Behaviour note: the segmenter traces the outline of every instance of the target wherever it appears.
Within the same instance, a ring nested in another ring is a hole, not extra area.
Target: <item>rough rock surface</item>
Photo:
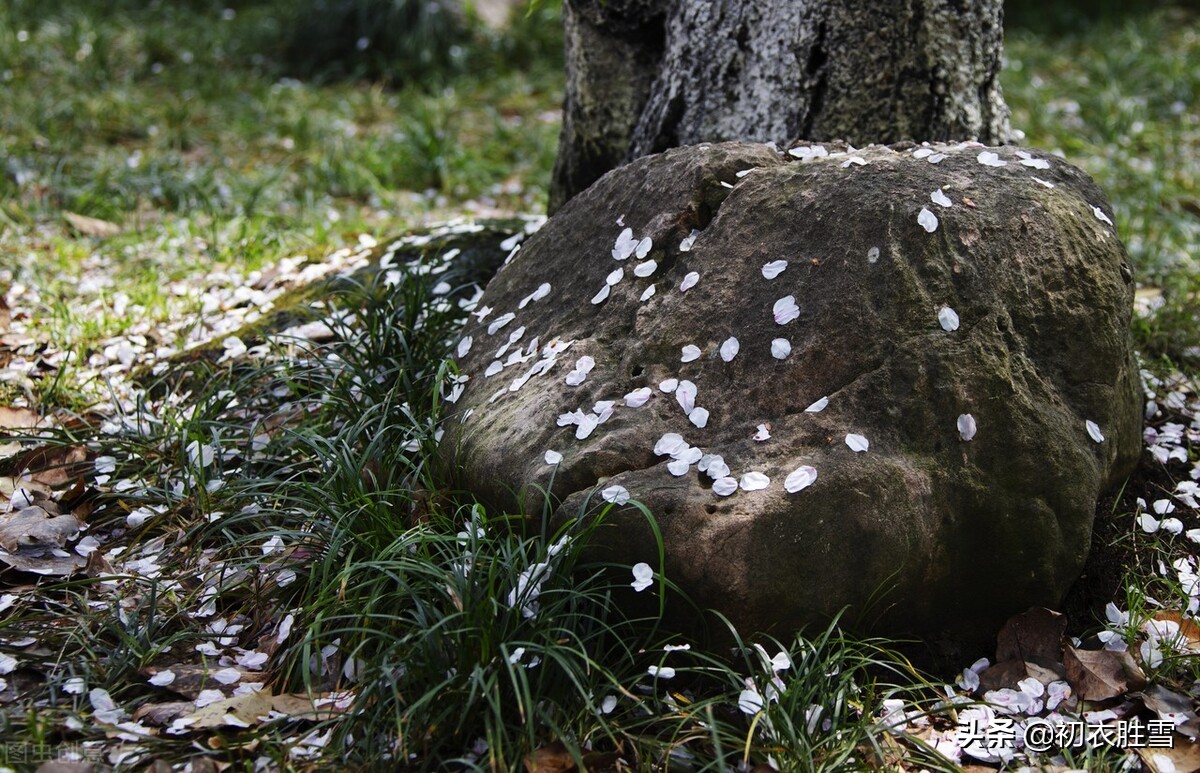
[[[718,608],[743,628],[780,633],[851,608],[848,619],[860,629],[960,639],[991,635],[1008,615],[1035,605],[1055,605],[1076,577],[1087,553],[1097,497],[1130,472],[1139,451],[1141,401],[1129,330],[1133,280],[1104,196],[1087,175],[1052,155],[976,145],[853,149],[813,146],[782,154],[765,145],[730,143],[675,149],[616,169],[570,203],[518,251],[488,287],[458,349],[464,382],[442,447],[456,458],[464,487],[493,502],[513,508],[524,484],[550,484],[565,516],[609,487],[621,486],[652,511],[665,539],[668,575],[704,607]],[[642,515],[625,506],[602,533],[610,556],[629,563],[654,560],[655,547]]]

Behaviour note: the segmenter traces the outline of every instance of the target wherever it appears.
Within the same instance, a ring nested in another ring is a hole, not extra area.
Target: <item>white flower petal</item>
[[[938,218],[927,208],[922,207],[917,218],[919,225],[929,233],[935,232],[939,225]]]
[[[634,269],[635,276],[641,278],[649,277],[657,268],[657,262],[653,260],[649,260],[637,265]]]
[[[685,414],[690,414],[695,407],[695,402],[697,391],[695,384],[687,380],[682,380],[679,384],[675,391],[675,397]]]
[[[591,299],[591,304],[597,305],[601,303],[609,297],[611,289],[609,285],[605,284],[603,288]]]
[[[726,362],[732,361],[737,354],[740,348],[740,343],[736,337],[730,337],[723,342],[720,348],[720,357]]]
[[[642,303],[646,301],[653,297],[656,293],[656,285],[651,284],[643,291],[639,299]]]
[[[790,355],[792,348],[789,340],[781,338],[772,339],[771,346],[771,352],[773,357],[781,360],[786,358]]]
[[[806,413],[819,413],[826,408],[829,402],[829,396],[823,396],[823,397],[809,405],[805,410]]]
[[[577,427],[575,435],[577,439],[582,440],[590,436],[599,423],[598,417],[590,414],[586,414],[580,419]]]
[[[960,320],[958,315],[954,310],[949,307],[942,307],[938,313],[938,321],[943,330],[948,332],[952,332],[958,329],[960,325]]]
[[[621,267],[617,267],[606,276],[606,285],[610,287],[614,286],[622,280],[624,275],[624,269]]]
[[[698,272],[692,271],[685,275],[679,286],[679,290],[682,292],[686,292],[698,283],[700,276]]]
[[[1097,206],[1092,206],[1092,211],[1097,219],[1111,226],[1113,225],[1113,221]]]
[[[693,229],[689,234],[689,235],[682,240],[679,247],[679,252],[690,252],[696,239],[700,234],[700,230]]]
[[[548,450],[545,452],[544,459],[545,463],[549,465],[555,465],[561,463],[563,457],[561,453],[553,450]]]
[[[176,678],[176,674],[172,671],[168,669],[157,672],[147,681],[154,686],[165,686],[174,682]]]
[[[866,452],[869,448],[869,442],[864,436],[857,434],[851,433],[846,435],[845,440],[846,445],[852,450],[857,453]]]
[[[683,437],[677,433],[665,433],[657,442],[654,448],[654,453],[659,456],[668,455],[673,455],[687,448],[687,444]]]
[[[624,396],[624,403],[627,407],[634,408],[640,407],[646,403],[650,398],[652,394],[650,387],[643,387],[632,391]]]
[[[668,378],[659,383],[659,387],[662,392],[667,393],[673,392],[678,388],[679,380],[675,378]]]
[[[728,476],[716,478],[711,489],[720,496],[727,496],[731,495],[737,491],[739,485],[737,480]]]
[[[956,426],[962,440],[967,441],[971,441],[976,434],[977,428],[976,422],[974,418],[971,414],[963,414],[958,417]]]
[[[1092,420],[1085,420],[1085,426],[1087,433],[1092,440],[1097,443],[1102,443],[1105,439],[1101,431],[1099,426]]]
[[[699,358],[702,352],[697,346],[690,344],[682,347],[681,354],[681,362],[686,363],[691,362]]]
[[[771,435],[767,424],[759,424],[757,427],[757,431],[752,439],[757,442],[764,442],[770,439]]]
[[[606,501],[618,505],[624,505],[630,500],[630,494],[628,490],[622,486],[618,485],[611,485],[601,491],[601,497]]]
[[[688,420],[698,428],[703,428],[707,425],[710,415],[708,410],[702,407],[696,407],[688,413]]]
[[[788,265],[788,261],[784,260],[776,260],[767,263],[762,266],[762,275],[769,280],[774,279],[787,269]]]
[[[818,474],[816,468],[806,465],[802,465],[788,475],[785,480],[784,485],[785,490],[789,493],[796,493],[810,486],[817,478]]]
[[[635,591],[640,592],[654,583],[654,573],[651,567],[647,563],[641,562],[636,564],[632,568],[633,581],[631,584]]]
[[[799,308],[793,295],[788,295],[776,301],[773,307],[773,313],[775,322],[780,325],[788,324],[798,318],[800,313]]]
[[[1000,159],[996,153],[991,151],[982,151],[977,157],[977,162],[985,166],[994,167],[1001,167],[1007,165],[1007,161]]]
[[[936,204],[942,207],[952,207],[952,200],[947,196],[941,188],[939,188],[930,195],[931,201]]]
[[[642,260],[648,255],[652,248],[652,238],[648,236],[642,239],[636,246],[635,255],[638,260]]]
[[[690,469],[690,464],[684,459],[674,459],[668,463],[667,467],[670,474],[676,477],[680,477],[686,475]]]
[[[763,473],[756,471],[752,471],[743,475],[740,482],[740,489],[747,491],[755,491],[764,489],[770,484],[770,479]]]
[[[655,666],[650,666],[648,669],[648,675],[661,679],[670,679],[675,677],[676,673],[674,668],[665,666],[661,667]]]

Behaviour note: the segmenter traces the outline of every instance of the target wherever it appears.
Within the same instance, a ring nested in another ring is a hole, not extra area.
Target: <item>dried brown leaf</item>
[[[271,696],[257,691],[224,699],[205,706],[187,717],[187,729],[196,730],[232,726],[240,726],[239,721],[251,725],[256,725],[269,715],[271,708]]]
[[[294,718],[321,721],[333,718],[344,713],[344,710],[337,708],[332,701],[324,702],[319,707],[313,702],[325,698],[329,698],[328,694],[310,696],[304,693],[288,693],[271,696],[271,708],[277,712],[289,715]]]
[[[24,430],[36,428],[41,420],[40,416],[37,412],[27,408],[19,408],[0,406],[0,430]]]
[[[64,210],[63,216],[69,225],[80,235],[97,238],[107,238],[119,234],[121,230],[120,226],[114,223]]]
[[[1129,653],[1103,650],[1079,650],[1069,646],[1065,650],[1063,659],[1068,681],[1074,692],[1080,699],[1090,701],[1103,701],[1145,687],[1147,683],[1145,675]]]
[[[165,726],[179,717],[186,716],[195,710],[195,704],[191,701],[177,701],[162,703],[144,704],[135,711],[132,718],[136,722],[144,722],[149,725],[156,726]]]
[[[998,634],[996,663],[1013,660],[1034,662],[1047,667],[1062,662],[1062,644],[1067,622],[1066,617],[1060,613],[1041,607],[1035,607],[1009,619]]]
[[[1185,716],[1190,720],[1198,719],[1194,710],[1195,702],[1191,697],[1171,690],[1158,684],[1147,686],[1140,694],[1129,696],[1139,698],[1148,709],[1156,713],[1162,718],[1164,714],[1173,714]]]
[[[564,744],[559,740],[538,749],[532,754],[525,757],[524,763],[527,773],[571,773],[578,769],[574,758]]]
[[[1200,746],[1181,736],[1174,735],[1172,747],[1162,748],[1135,748],[1145,767],[1153,773],[1168,773],[1172,771],[1179,773],[1200,773]]]
[[[1019,690],[1018,682],[1031,677],[1044,684],[1065,678],[1065,669],[1059,664],[1055,664],[1050,668],[1026,661],[1007,661],[997,663],[980,673],[980,692],[1006,688]]]
[[[0,554],[0,562],[12,569],[18,571],[45,576],[59,576],[66,577],[85,567],[86,561],[82,556],[72,555],[64,557],[52,556],[30,556],[19,554]]]
[[[39,506],[30,506],[14,512],[0,515],[0,547],[14,553],[22,547],[33,546],[48,546],[61,547],[84,526],[74,514],[56,515]]]
[[[1173,610],[1160,610],[1154,615],[1154,619],[1160,621],[1169,621],[1178,625],[1182,641],[1178,642],[1181,648],[1190,653],[1200,653],[1200,628],[1192,618],[1183,616],[1180,612]]]

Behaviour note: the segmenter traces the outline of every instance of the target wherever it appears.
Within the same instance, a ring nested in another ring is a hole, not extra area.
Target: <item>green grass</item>
[[[316,345],[276,337],[261,357],[225,359],[188,354],[166,373],[139,373],[140,392],[85,367],[119,337],[151,330],[158,344],[184,348],[206,302],[286,258],[315,263],[374,234],[386,252],[392,234],[457,214],[540,211],[555,151],[563,79],[555,4],[537,4],[507,33],[446,29],[464,52],[421,79],[394,61],[344,60],[342,72],[379,74],[388,82],[295,80],[284,35],[302,2],[180,2],[17,0],[0,7],[0,157],[0,286],[23,286],[32,318],[18,321],[72,358],[22,380],[0,381],[0,405],[24,403],[63,422],[26,445],[84,450],[88,530],[114,565],[24,589],[0,621],[0,653],[18,657],[22,700],[0,715],[3,736],[57,746],[90,742],[115,751],[87,693],[68,690],[78,678],[131,711],[173,699],[146,679],[156,670],[196,662],[214,673],[226,665],[195,649],[208,643],[236,657],[216,622],[239,627],[237,646],[267,653],[271,692],[348,697],[331,713],[145,739],[141,759],[180,762],[202,756],[251,770],[259,760],[285,768],[387,767],[519,769],[529,754],[571,759],[586,766],[717,770],[771,764],[782,770],[877,769],[903,759],[934,770],[949,767],[916,738],[889,734],[885,716],[896,701],[942,728],[952,726],[955,707],[887,642],[854,640],[835,626],[787,641],[747,641],[718,623],[719,643],[670,639],[653,612],[631,613],[630,568],[591,563],[586,547],[605,510],[595,502],[567,523],[487,511],[464,492],[444,489],[436,437],[449,348],[478,274],[438,275],[459,289],[443,301],[433,297],[433,276],[400,268],[393,287],[374,271],[336,282],[322,299],[301,288],[278,298],[285,324],[346,310],[332,341]],[[1163,290],[1163,310],[1135,323],[1141,348],[1157,362],[1187,363],[1197,336],[1200,146],[1200,46],[1195,12],[1168,9],[1045,30],[1027,16],[1009,32],[1004,87],[1025,143],[1058,151],[1092,174],[1111,198],[1140,281]],[[1139,532],[1128,499],[1170,481],[1156,480],[1117,503],[1113,517],[1129,560],[1121,604],[1132,616],[1119,632],[1136,648],[1153,598],[1179,606],[1188,602],[1179,580],[1156,573],[1185,549]],[[1185,690],[1196,676],[1194,660],[1168,656],[1155,678]],[[105,239],[75,233],[65,211],[109,220],[123,230]],[[396,252],[435,265],[457,237]],[[1119,761],[1093,752],[1066,762],[1091,769],[1118,769]],[[92,461],[114,456],[112,482],[96,487]],[[88,415],[94,404],[113,394],[120,416]],[[657,575],[661,604],[690,604]],[[249,345],[281,327],[266,324],[242,330]],[[531,581],[540,578],[537,614],[528,616]],[[3,460],[0,478],[21,472]]]

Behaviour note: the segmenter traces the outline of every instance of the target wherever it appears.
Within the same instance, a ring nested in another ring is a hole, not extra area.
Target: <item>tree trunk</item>
[[[682,145],[736,139],[773,141],[784,147],[795,140],[844,140],[859,146],[874,142],[978,140],[994,145],[1008,140],[1008,113],[999,84],[1002,44],[1002,0],[793,0],[789,2],[756,2],[752,0],[566,0],[564,4],[568,83],[559,153],[551,186],[550,207],[552,212],[611,168],[637,157]]]

